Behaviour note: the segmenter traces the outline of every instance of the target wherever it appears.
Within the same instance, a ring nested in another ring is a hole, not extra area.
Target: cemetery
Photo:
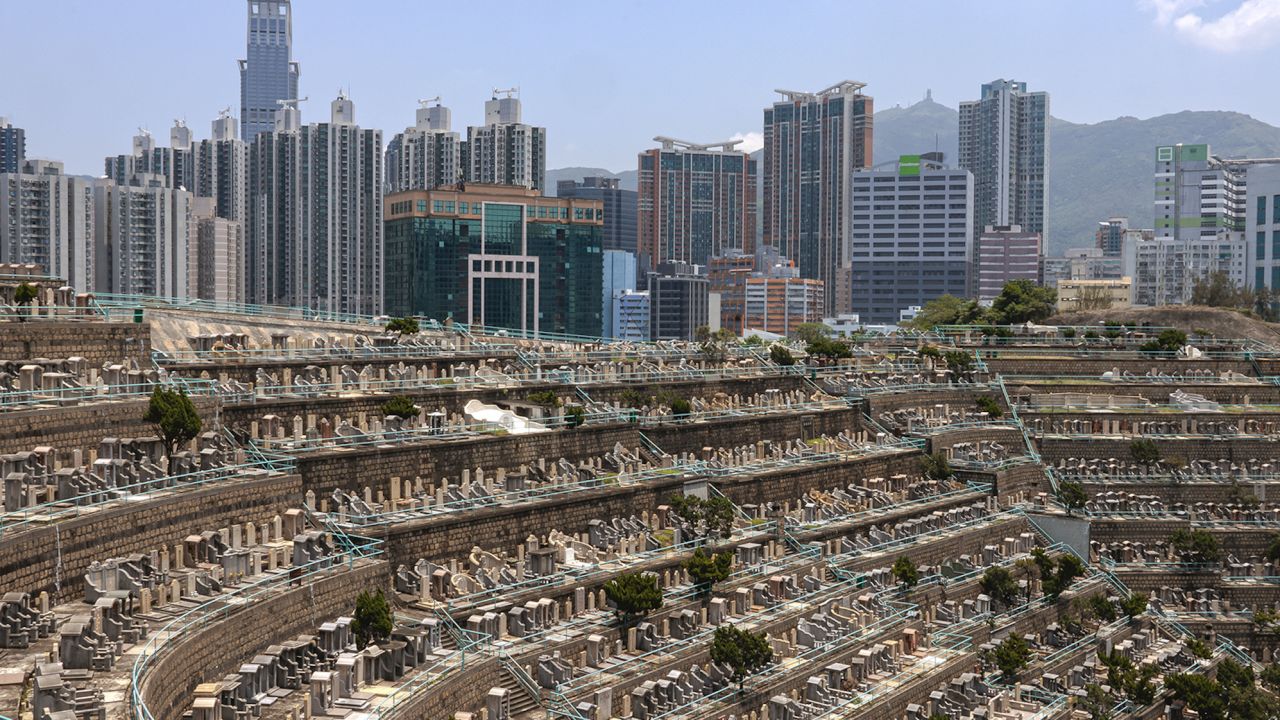
[[[513,333],[424,321],[418,333],[388,332],[377,319],[81,293],[25,267],[5,266],[0,286],[0,713],[11,720],[399,720],[706,720],[1203,718],[1181,690],[1188,676],[1269,678],[1280,640],[1280,351],[1256,341],[1193,337],[1178,352],[1143,350],[1156,328],[1074,329],[1014,325],[996,334],[962,326],[850,339],[847,358],[808,356],[804,342],[779,340],[798,361],[776,365],[766,343],[626,342]],[[10,300],[16,282],[37,285],[37,300],[20,310]]]

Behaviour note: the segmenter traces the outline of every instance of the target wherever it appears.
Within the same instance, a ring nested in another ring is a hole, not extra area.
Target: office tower
[[[1252,289],[1267,288],[1273,293],[1280,292],[1280,165],[1266,165],[1248,169],[1248,192],[1246,206],[1246,238],[1252,241],[1252,251],[1247,254],[1250,272],[1246,276],[1252,279]]]
[[[959,166],[973,173],[975,186],[973,224],[975,236],[987,226],[1019,226],[1026,232],[1048,237],[1047,186],[1049,174],[1049,95],[1045,92],[1028,92],[1026,83],[1001,79],[982,85],[980,100],[961,102],[959,110]]]
[[[449,108],[442,106],[439,97],[421,101],[416,114],[416,124],[397,134],[388,142],[386,156],[387,192],[392,193],[418,189],[430,189],[458,183],[463,177],[460,162],[461,141],[458,133],[451,131],[451,114]]]
[[[136,185],[119,185],[110,181],[98,182],[93,189],[95,234],[95,291],[107,293],[134,294],[181,298],[191,296],[193,273],[189,251],[191,224],[191,192],[168,187],[160,177],[152,175],[135,177]]]
[[[1123,277],[1100,279],[1083,279],[1063,278],[1057,284],[1057,293],[1056,308],[1059,313],[1096,310],[1121,310],[1131,308],[1133,287],[1131,277]]]
[[[20,173],[25,157],[25,133],[23,129],[12,125],[7,117],[0,116],[0,173]]]
[[[212,137],[195,144],[193,153],[195,161],[195,184],[193,190],[197,197],[214,199],[214,216],[243,223],[247,220],[247,199],[249,146],[237,137],[238,121],[226,111],[222,111],[217,119],[212,122]]]
[[[637,207],[638,251],[641,272],[647,272],[663,262],[677,262],[705,266],[710,258],[736,248],[751,253],[755,243],[756,209],[756,164],[749,155],[735,148],[739,141],[705,144],[696,144],[661,136],[654,139],[663,146],[639,154]]]
[[[171,130],[169,147],[157,146],[154,138],[149,131],[142,129],[133,137],[131,154],[107,157],[104,162],[104,174],[118,185],[146,186],[152,184],[158,179],[166,187],[191,191],[195,186],[195,161],[191,133],[182,120],[176,120]]]
[[[93,205],[93,181],[87,178],[63,174],[61,163],[27,160],[21,173],[0,173],[0,263],[34,264],[40,266],[44,274],[64,279],[69,285],[82,292],[95,290],[95,235]]]
[[[465,189],[451,188],[397,193],[386,197],[386,312],[391,315],[412,315],[520,330],[529,333],[562,333],[598,338],[602,329],[602,269],[600,232],[603,225],[603,209],[599,201],[541,197],[537,191],[521,187],[468,184]]]
[[[302,125],[296,103],[287,103],[278,113],[273,131],[256,137],[250,153],[249,230],[246,234],[246,291],[252,302],[303,306],[330,313],[382,314],[383,273],[382,212],[383,185],[381,131],[361,128],[355,124],[353,102],[342,93],[331,103],[331,122]]]
[[[243,227],[242,222],[217,216],[215,210],[215,199],[208,197],[197,197],[192,200],[192,221],[194,225],[194,239],[191,249],[195,280],[191,293],[197,298],[222,303],[242,303],[244,297],[241,269],[244,260]]]
[[[562,180],[557,183],[557,197],[600,200],[604,204],[605,221],[602,238],[604,250],[622,250],[633,254],[637,254],[637,192],[620,188],[618,178],[584,177],[581,182],[570,180]]]
[[[849,278],[850,222],[846,182],[857,169],[871,167],[873,152],[873,99],[861,93],[866,84],[847,80],[814,93],[777,90],[785,98],[764,110],[763,180],[763,242],[796,262],[802,277],[824,280],[828,313],[847,309],[851,301]]]
[[[516,95],[517,89],[495,90],[491,99],[485,103],[485,125],[480,127],[468,127],[468,140],[462,151],[465,182],[476,183],[519,186],[544,192],[546,164],[546,129],[522,123],[521,101]]]
[[[611,310],[612,317],[610,322],[615,339],[625,341],[647,341],[651,339],[650,324],[650,296],[648,291],[626,290],[614,295]]]
[[[708,278],[700,272],[700,268],[683,262],[663,262],[647,274],[647,284],[650,306],[650,337],[654,340],[672,339],[683,340],[694,340],[697,328],[709,325],[710,300]]]
[[[634,254],[619,250],[604,250],[602,254],[603,260],[602,289],[602,310],[603,328],[601,336],[607,338],[616,337],[617,328],[613,323],[613,314],[614,298],[623,293],[635,291],[637,279],[637,262]],[[607,209],[605,218],[607,223]]]
[[[248,0],[246,59],[239,61],[241,92],[241,138],[251,144],[260,132],[271,132],[280,101],[298,99],[299,64],[292,60],[291,4],[289,0]]]
[[[973,293],[980,302],[988,303],[998,297],[1007,283],[1016,280],[1029,280],[1037,285],[1042,282],[1041,272],[1042,238],[1038,233],[1028,232],[1018,225],[1008,226],[986,226],[979,235],[974,250],[974,267],[972,275]]]
[[[904,308],[922,306],[941,295],[968,296],[970,266],[973,256],[972,216],[974,197],[973,176],[968,171],[947,166],[941,152],[903,156],[893,162],[855,173],[850,179],[851,247],[849,254],[851,277],[851,309],[866,323],[897,323]]]

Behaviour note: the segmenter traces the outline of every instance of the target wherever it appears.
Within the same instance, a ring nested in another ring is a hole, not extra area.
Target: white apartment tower
[[[34,264],[40,266],[45,274],[61,278],[81,292],[95,290],[95,256],[93,198],[93,181],[87,178],[63,174],[61,163],[33,160],[25,160],[22,173],[0,173],[0,263]]]
[[[467,143],[463,151],[464,178],[467,182],[489,184],[520,186],[544,192],[546,161],[546,128],[523,124],[521,114],[521,101],[516,95],[518,89],[494,90],[492,98],[485,105],[485,126],[469,127]]]
[[[1045,92],[1028,92],[1026,83],[1000,79],[983,85],[980,100],[961,102],[959,110],[959,166],[973,173],[975,185],[973,226],[976,238],[986,226],[1020,226],[1024,232],[1040,234],[1047,242],[1048,222],[1046,212],[1049,169],[1049,95]]]
[[[439,97],[421,101],[417,111],[415,125],[394,136],[387,146],[386,157],[387,193],[411,190],[425,190],[458,183],[462,178],[461,157],[462,143],[459,134],[451,130],[451,114],[449,108],[441,105]]]

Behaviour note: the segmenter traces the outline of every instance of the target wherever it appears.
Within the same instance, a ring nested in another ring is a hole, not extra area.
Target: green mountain
[[[1093,124],[1080,124],[1053,118],[1050,125],[1049,251],[1056,254],[1067,248],[1092,245],[1097,222],[1113,215],[1128,216],[1135,227],[1150,227],[1153,223],[1153,191],[1154,151],[1157,146],[1178,143],[1210,143],[1213,153],[1225,157],[1280,157],[1280,129],[1240,113],[1216,111],[1185,111],[1142,120],[1130,116]],[[934,136],[939,138],[938,146],[954,162],[958,121],[956,111],[927,99],[908,107],[889,108],[876,114],[874,159],[878,163],[891,161],[901,154],[912,154],[934,149]]]

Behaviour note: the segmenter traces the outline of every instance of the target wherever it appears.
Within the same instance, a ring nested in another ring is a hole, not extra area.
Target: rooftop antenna
[[[225,119],[231,117],[232,108],[228,106],[218,111],[218,115],[219,119]]]
[[[507,98],[511,98],[514,95],[519,93],[519,86],[505,89],[494,88],[492,93],[493,99],[498,99],[498,95],[505,94]]]
[[[432,98],[422,99],[417,100],[421,108],[428,108],[430,103],[434,102],[438,105],[442,103],[441,96],[438,95]]]

